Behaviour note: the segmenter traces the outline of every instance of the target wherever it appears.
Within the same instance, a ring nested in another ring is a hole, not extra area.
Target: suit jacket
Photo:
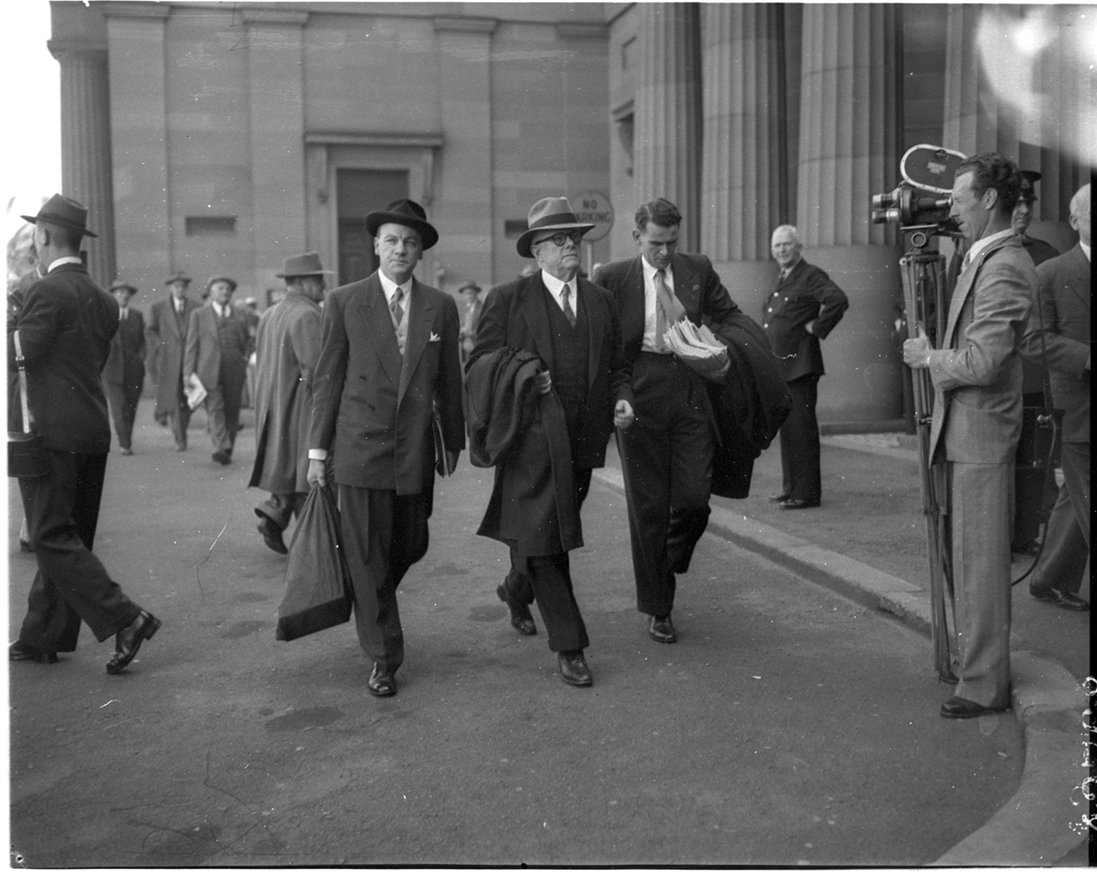
[[[183,360],[187,327],[192,312],[201,307],[200,303],[185,297],[182,319],[176,317],[173,300],[170,296],[158,301],[151,306],[146,334],[149,363],[157,384],[157,406],[164,409],[174,409],[178,401],[182,380]]]
[[[794,266],[788,276],[779,281],[765,304],[762,321],[764,330],[776,357],[779,367],[787,382],[811,374],[821,376],[825,374],[820,343],[839,322],[848,307],[848,298],[821,268],[805,262],[802,257]],[[813,321],[813,333],[806,332],[805,326]]]
[[[935,392],[930,438],[930,456],[937,463],[944,460],[973,463],[1006,464],[1014,458],[1022,420],[1022,371],[1018,349],[1037,284],[1036,270],[1016,235],[996,240],[981,252],[959,276],[950,303],[946,329],[940,348],[931,353],[929,370]]]
[[[183,374],[184,380],[196,372],[205,389],[211,390],[219,384],[222,364],[236,366],[242,373],[246,368],[246,361],[251,352],[251,340],[244,320],[229,304],[229,342],[223,346],[220,333],[219,318],[211,303],[194,310],[190,315],[184,349]]]
[[[50,450],[105,455],[109,450],[111,438],[107,406],[100,377],[119,323],[119,308],[116,300],[96,285],[82,265],[64,264],[29,286],[18,315],[8,326],[8,372],[17,370],[12,332],[18,329],[27,372],[29,407],[36,431]],[[12,396],[9,401],[19,403],[18,397]]]
[[[1091,266],[1079,244],[1064,254],[1041,263],[1036,268],[1039,281],[1037,303],[1029,318],[1021,352],[1029,359],[1042,363],[1046,361],[1049,371],[1052,396],[1055,407],[1064,410],[1063,440],[1069,442],[1090,442],[1090,371],[1085,368],[1091,354]]]
[[[257,486],[275,494],[308,493],[307,472],[308,437],[311,420],[315,374],[321,346],[321,307],[303,294],[290,293],[274,306],[266,310],[259,320],[256,336],[257,353],[255,395],[257,444],[255,460],[249,486]]]
[[[432,429],[433,416],[437,407],[446,449],[460,452],[465,444],[461,373],[458,342],[459,318],[456,303],[450,295],[414,280],[410,296],[405,354],[401,357],[381,281],[376,272],[365,279],[330,291],[323,310],[321,348],[315,379],[309,447],[333,451],[335,482],[362,488],[393,490],[398,494],[416,494],[433,488],[435,453]]]
[[[143,385],[145,370],[144,364],[146,343],[144,320],[140,311],[128,307],[126,319],[119,322],[119,327],[111,344],[111,348],[103,372],[103,378],[107,383],[139,388]]]

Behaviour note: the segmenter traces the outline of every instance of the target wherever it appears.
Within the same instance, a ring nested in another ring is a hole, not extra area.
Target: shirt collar
[[[1091,253],[1092,250],[1091,245],[1088,245],[1080,240],[1079,239],[1079,244],[1087,260],[1088,261],[1092,262],[1092,258]]]
[[[77,256],[64,256],[51,262],[47,270],[47,274],[53,271],[60,266],[70,264],[82,265],[83,262],[81,258]]]
[[[400,287],[403,291],[405,300],[410,299],[410,294],[414,279],[410,277],[403,285],[398,285],[393,281],[383,272],[379,270],[378,275],[387,300],[390,304],[397,288]]]
[[[979,240],[973,243],[969,251],[968,262],[974,262],[981,252],[990,245],[1001,239],[1016,235],[1011,227],[990,235]]]
[[[642,268],[647,284],[653,284],[655,275],[659,270],[651,264],[641,255]],[[670,265],[663,270],[665,282],[669,280],[672,285],[672,273]]]

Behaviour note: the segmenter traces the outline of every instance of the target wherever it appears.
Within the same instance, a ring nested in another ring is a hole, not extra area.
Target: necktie
[[[120,322],[124,322],[126,319],[128,311],[126,307],[120,307]]]
[[[571,326],[574,327],[576,322],[576,315],[570,303],[570,285],[566,283],[563,287],[561,291],[562,308]]]
[[[682,305],[666,286],[664,280],[664,270],[658,270],[654,277],[654,284],[656,292],[656,350],[663,351],[666,347],[664,335],[668,326],[682,319],[685,315],[685,310]]]
[[[397,287],[394,294],[391,306],[391,310],[397,326],[401,323],[403,316],[403,309],[401,302],[404,293],[402,288]]]

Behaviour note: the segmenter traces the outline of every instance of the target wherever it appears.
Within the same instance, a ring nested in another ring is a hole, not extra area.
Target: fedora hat
[[[415,229],[419,233],[424,250],[430,249],[438,242],[438,234],[434,227],[426,220],[426,213],[422,206],[409,199],[402,199],[391,202],[384,211],[376,211],[368,213],[365,220],[366,227],[371,236],[375,236],[378,228],[387,223],[395,223]]]
[[[330,275],[334,272],[322,268],[319,256],[316,251],[311,251],[304,254],[284,259],[283,271],[274,275],[279,278],[292,278],[319,275]]]
[[[128,290],[130,297],[138,293],[137,288],[125,281],[118,279],[112,282],[107,291],[112,294],[116,291],[121,290]]]
[[[36,216],[21,215],[24,220],[34,224],[40,220],[60,226],[80,231],[84,235],[97,238],[97,234],[87,229],[86,224],[88,210],[84,205],[75,200],[56,193],[42,206]]]
[[[179,270],[166,279],[165,284],[169,285],[177,281],[180,281],[187,285],[191,283],[192,279],[186,275],[183,270]]]
[[[227,282],[234,293],[237,287],[237,282],[229,276],[223,275],[216,275],[209,278],[206,287],[207,294],[212,289],[212,285],[216,282],[221,281]]]
[[[474,282],[470,281],[461,286],[458,291],[459,294],[463,294],[467,291],[478,293],[482,291],[482,288]]]
[[[567,199],[563,197],[549,197],[537,201],[531,209],[528,216],[528,229],[517,239],[517,251],[523,257],[529,258],[533,257],[531,249],[532,236],[541,231],[552,230],[581,230],[584,234],[596,225],[578,222]]]
[[[1038,199],[1035,193],[1034,183],[1038,181],[1042,178],[1042,174],[1038,172],[1029,170],[1020,170],[1021,182],[1020,191],[1018,197],[1018,201],[1034,202]]]

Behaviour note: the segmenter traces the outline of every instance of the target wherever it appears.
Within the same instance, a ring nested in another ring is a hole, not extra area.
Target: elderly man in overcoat
[[[187,434],[191,413],[184,393],[183,376],[183,361],[187,330],[191,313],[202,305],[185,294],[191,280],[183,271],[178,271],[167,279],[169,296],[152,304],[146,331],[146,346],[150,370],[156,385],[156,413],[166,415],[174,436],[176,451],[184,451],[187,447]]]
[[[132,437],[137,407],[144,387],[146,335],[142,313],[128,305],[137,291],[136,287],[117,279],[108,289],[118,302],[120,310],[118,330],[112,340],[110,353],[103,371],[104,389],[122,455],[132,455]]]
[[[578,222],[566,198],[550,197],[538,201],[529,212],[527,229],[516,242],[519,255],[536,260],[540,270],[494,290],[484,305],[468,367],[469,381],[474,382],[477,362],[505,348],[536,353],[542,364],[532,392],[539,395],[538,418],[522,435],[514,453],[496,465],[493,493],[479,533],[509,545],[511,569],[496,593],[509,608],[513,627],[526,636],[537,632],[528,605],[536,601],[547,629],[549,650],[556,652],[561,679],[572,686],[589,687],[593,681],[583,653],[590,643],[573,588],[568,550],[582,545],[579,511],[590,486],[592,469],[604,465],[606,446],[614,427],[627,428],[634,419],[628,364],[624,358],[619,317],[613,297],[605,290],[579,277],[581,237],[594,226]],[[550,405],[563,411],[561,462],[549,462],[539,444],[553,445],[552,433],[534,438],[529,431],[549,428],[544,416],[553,411]]]
[[[317,251],[285,259],[282,273],[275,274],[285,280],[286,292],[282,299],[261,315],[256,334],[256,456],[249,487],[259,487],[269,492],[271,496],[254,510],[259,519],[258,530],[268,547],[280,554],[288,553],[282,535],[304,504],[308,490],[308,434],[311,421],[314,382],[321,341],[321,304],[326,290],[325,278],[332,271],[323,269]]]
[[[375,697],[390,697],[398,691],[395,676],[404,659],[404,640],[396,593],[403,576],[428,550],[436,461],[452,473],[465,442],[458,340],[459,318],[454,297],[415,279],[414,270],[424,252],[437,243],[438,235],[420,204],[403,198],[365,216],[366,229],[372,234],[380,268],[365,279],[337,288],[328,295],[323,311],[321,349],[316,374],[309,444],[309,483],[329,484],[327,461],[333,452],[333,478],[337,487],[343,544],[354,593],[355,620],[360,646],[374,663],[366,688]],[[436,454],[434,424],[437,416],[443,447]]]

